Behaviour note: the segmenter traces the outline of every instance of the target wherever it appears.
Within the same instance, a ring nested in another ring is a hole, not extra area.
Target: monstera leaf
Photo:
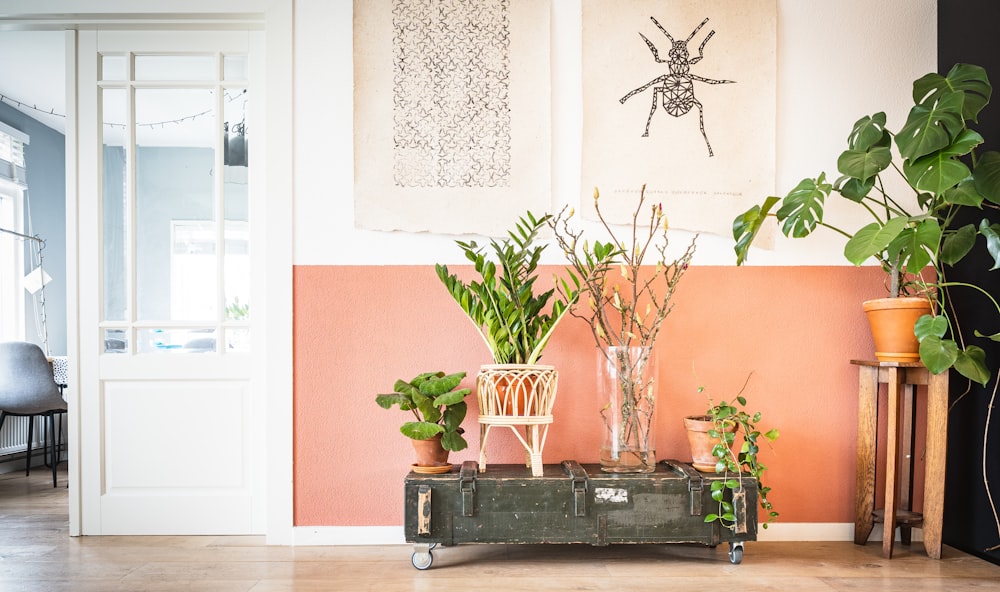
[[[937,100],[928,104],[918,104],[911,108],[905,124],[895,137],[901,156],[912,161],[938,150],[948,147],[964,129],[965,123],[962,114],[964,95],[960,92],[949,92],[941,94]]]
[[[749,247],[758,234],[771,209],[781,199],[775,196],[769,196],[762,205],[755,205],[734,220],[733,229],[733,235],[736,242],[734,249],[737,255],[737,264],[740,265],[746,261]]]
[[[891,218],[884,224],[873,222],[858,230],[845,246],[844,253],[846,259],[856,265],[860,265],[871,257],[875,257],[884,251],[899,235],[908,224],[908,219],[904,217]]]
[[[977,122],[979,113],[990,100],[992,88],[989,82],[986,72],[982,67],[970,64],[960,63],[953,66],[947,75],[943,77],[936,73],[929,73],[914,82],[912,97],[915,104],[926,104],[936,101],[944,94],[956,91],[963,93],[962,117],[966,120]]]
[[[785,236],[796,238],[807,236],[822,222],[824,203],[832,188],[830,184],[825,182],[825,173],[822,173],[817,179],[804,179],[782,200],[782,204],[776,215],[778,219],[782,224],[781,229]]]

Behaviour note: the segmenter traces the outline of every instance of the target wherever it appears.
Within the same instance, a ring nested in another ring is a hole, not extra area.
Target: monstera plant
[[[847,140],[848,146],[836,162],[840,176],[831,183],[824,174],[804,179],[784,197],[769,197],[733,220],[738,265],[746,261],[749,249],[767,217],[776,217],[782,233],[789,238],[806,237],[822,226],[848,238],[843,255],[856,266],[875,258],[886,271],[890,297],[913,293],[932,302],[931,312],[915,322],[914,332],[919,342],[919,358],[931,372],[939,373],[953,367],[967,378],[985,385],[991,377],[983,348],[971,343],[971,336],[1000,341],[1000,333],[984,333],[966,326],[961,333],[946,303],[949,290],[963,288],[981,293],[1000,316],[1000,306],[994,296],[979,285],[948,280],[948,267],[957,263],[976,248],[986,248],[994,269],[1000,267],[1000,227],[979,214],[984,208],[1000,209],[1000,152],[976,152],[985,139],[971,127],[990,100],[992,88],[983,67],[959,63],[944,76],[932,72],[913,82],[913,105],[903,126],[895,133],[888,128],[884,111],[857,120]],[[864,210],[871,221],[852,232],[824,220],[824,204],[834,194]],[[901,194],[889,194],[894,186],[903,186]],[[964,221],[980,217],[978,224]],[[888,179],[893,175],[904,183]]]

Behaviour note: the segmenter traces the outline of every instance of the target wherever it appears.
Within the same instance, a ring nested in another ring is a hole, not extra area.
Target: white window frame
[[[0,275],[3,279],[0,283],[0,304],[0,341],[23,341],[25,336],[25,301],[23,284],[24,268],[24,240],[8,233],[0,233]],[[0,179],[0,228],[23,234],[23,188],[13,183]]]

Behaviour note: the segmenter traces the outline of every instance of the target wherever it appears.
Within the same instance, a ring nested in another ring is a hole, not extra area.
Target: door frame
[[[67,277],[67,354],[70,360],[81,360],[79,225],[95,223],[93,212],[82,212],[77,201],[80,188],[78,119],[97,115],[78,112],[76,63],[76,30],[83,28],[206,28],[263,29],[265,37],[265,64],[268,82],[264,97],[267,144],[261,148],[266,166],[262,181],[266,195],[283,196],[293,195],[293,147],[293,0],[173,0],[167,13],[162,6],[142,8],[130,0],[99,0],[89,3],[86,13],[67,13],[67,3],[57,0],[8,0],[0,13],[0,24],[8,28],[66,30],[67,117],[66,122],[66,181]],[[265,339],[254,342],[267,348],[260,357],[259,386],[265,393],[265,456],[260,465],[265,474],[266,544],[293,544],[292,419],[292,275],[293,268],[292,199],[269,199],[263,214],[268,221],[264,245],[264,273],[268,279],[265,297],[267,314],[260,321]],[[71,365],[67,395],[69,402],[69,502],[70,536],[81,536],[87,508],[82,506],[81,483],[85,477],[80,456],[80,439],[101,427],[84,425],[79,414],[81,374],[80,364]],[[99,466],[86,471],[100,471]]]

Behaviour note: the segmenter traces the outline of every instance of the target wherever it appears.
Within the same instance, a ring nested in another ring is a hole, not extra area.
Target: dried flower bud
[[[668,222],[668,218],[665,216],[663,216],[663,230],[666,231],[668,230],[669,226]]]
[[[599,192],[597,187],[594,188],[593,196],[595,203],[599,198]]]

